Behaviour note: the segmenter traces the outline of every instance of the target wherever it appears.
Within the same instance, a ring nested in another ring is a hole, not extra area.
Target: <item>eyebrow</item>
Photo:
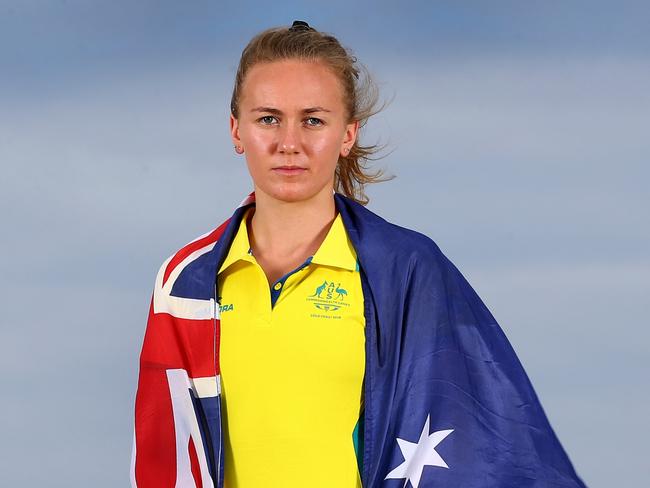
[[[253,108],[250,112],[265,112],[274,114],[279,115],[283,115],[283,112],[281,110],[271,107],[258,106],[260,107]],[[301,112],[306,114],[320,112],[331,112],[331,111],[320,106],[304,108]]]

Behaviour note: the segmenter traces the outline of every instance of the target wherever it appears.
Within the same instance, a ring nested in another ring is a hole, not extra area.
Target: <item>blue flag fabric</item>
[[[357,253],[364,299],[366,358],[364,385],[364,415],[359,424],[362,485],[367,488],[434,487],[493,488],[584,488],[550,425],[524,369],[497,322],[463,276],[428,236],[389,223],[353,200],[337,193],[334,201]],[[220,227],[184,247],[163,264],[156,280],[143,348],[136,406],[130,485],[141,488],[192,487],[223,488],[224,470],[218,338],[220,334],[216,277],[246,209],[255,204],[252,193]],[[313,478],[327,479],[327,466]]]
[[[350,199],[336,193],[335,200],[358,256],[364,291],[366,326],[365,424],[362,482],[367,487],[394,487],[410,485],[415,488],[430,487],[532,487],[584,487],[550,425],[534,390],[519,360],[495,319],[459,271],[443,254],[431,239],[417,232],[391,224]]]

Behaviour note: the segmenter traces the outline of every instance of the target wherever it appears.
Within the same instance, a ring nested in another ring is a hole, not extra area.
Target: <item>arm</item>
[[[399,364],[393,415],[393,439],[387,438],[389,466],[385,480],[386,486],[398,486],[394,480],[409,480],[415,488],[446,486],[483,487],[585,488],[552,428],[524,369],[502,330],[485,305],[456,267],[441,253],[437,264],[433,266],[426,260],[412,263],[404,306]]]
[[[180,486],[194,486],[199,479],[203,487],[213,487],[220,452],[215,452],[215,445],[220,442],[220,415],[218,391],[218,379],[214,357],[216,321],[214,314],[214,304],[210,301],[181,299],[170,295],[171,279],[163,283],[164,270],[168,267],[169,260],[159,270],[151,303],[140,360],[140,366],[135,405],[134,439],[131,470],[131,486],[142,488],[162,488]]]

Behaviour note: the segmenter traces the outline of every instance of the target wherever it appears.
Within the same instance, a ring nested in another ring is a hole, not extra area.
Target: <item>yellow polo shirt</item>
[[[340,216],[336,217],[325,239],[316,253],[295,270],[280,278],[270,288],[264,272],[251,253],[247,231],[247,221],[255,208],[246,212],[218,275],[221,329],[220,352],[225,449],[225,488],[361,487],[356,451],[362,408],[362,390],[365,362],[363,297],[356,255]]]

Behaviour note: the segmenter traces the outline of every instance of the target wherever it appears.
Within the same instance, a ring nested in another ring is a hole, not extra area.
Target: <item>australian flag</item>
[[[363,487],[461,488],[585,488],[551,427],[525,371],[499,325],[464,277],[431,239],[419,233],[392,224],[347,197],[335,193],[335,204],[357,253],[364,299],[366,362],[364,382],[364,404],[359,451]],[[256,203],[252,193],[222,226],[185,247],[160,267],[141,358],[140,378],[136,400],[135,433],[131,478],[133,487],[223,487],[223,461],[219,375],[219,326],[215,279],[246,208]],[[327,465],[313,477],[320,487],[327,478]]]

